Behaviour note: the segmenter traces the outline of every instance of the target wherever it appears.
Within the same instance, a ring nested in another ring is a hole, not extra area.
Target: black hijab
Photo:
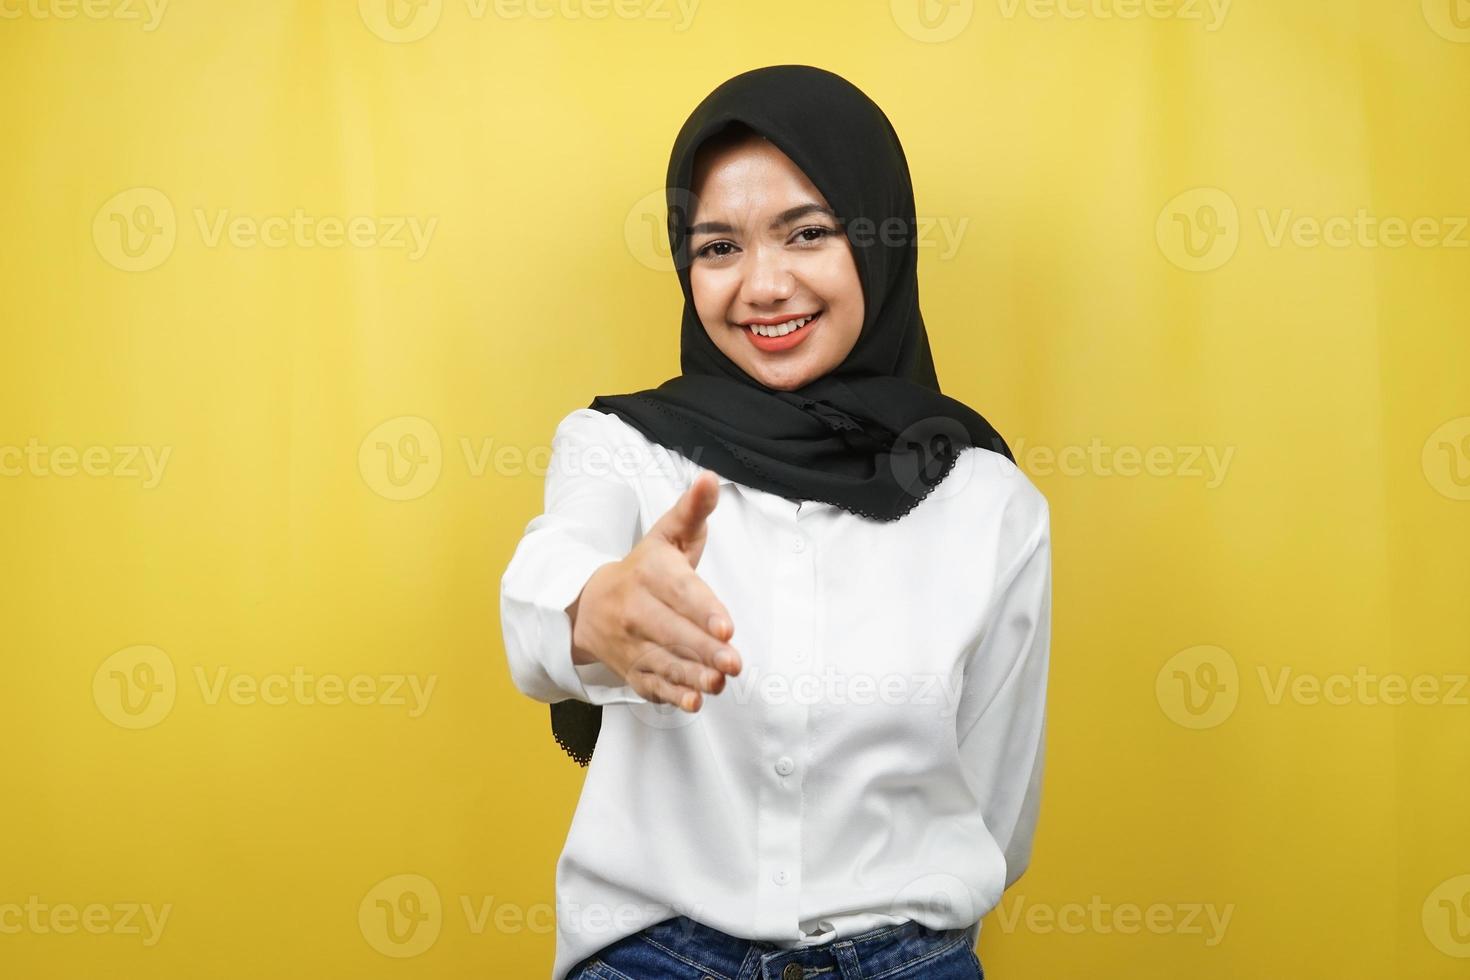
[[[980,414],[940,390],[918,301],[916,211],[910,174],[898,136],[883,111],[856,86],[832,72],[806,65],[777,65],[748,71],[723,82],[696,107],[675,139],[667,172],[666,197],[671,254],[685,298],[680,337],[680,374],[649,390],[596,397],[588,407],[616,414],[651,440],[739,483],[790,498],[825,502],[874,521],[895,521],[916,507],[949,473],[962,448],[979,445],[1014,459],[1004,440]],[[858,339],[842,364],[794,392],[771,389],[748,375],[713,343],[697,313],[690,286],[688,229],[695,207],[690,187],[697,148],[731,123],[741,123],[770,141],[800,168],[837,214],[853,252],[864,295],[864,321]],[[587,766],[601,726],[602,707],[574,699],[551,704],[552,728],[558,742],[579,763]]]

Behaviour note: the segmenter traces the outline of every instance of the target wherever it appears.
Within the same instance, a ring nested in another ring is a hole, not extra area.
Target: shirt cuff
[[[566,609],[579,594],[594,572],[604,564],[620,560],[617,556],[592,548],[580,548],[559,561],[535,603],[536,642],[534,648],[546,652],[545,668],[553,683],[574,698],[596,704],[613,703],[646,703],[645,699],[602,662],[575,664],[572,659],[572,623]]]

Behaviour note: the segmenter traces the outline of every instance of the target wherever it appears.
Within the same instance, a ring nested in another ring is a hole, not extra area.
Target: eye
[[[733,243],[723,240],[719,240],[708,244],[699,249],[696,253],[696,258],[722,258],[732,253],[731,252],[721,251],[714,251],[723,248],[735,249]]]
[[[834,234],[834,230],[825,226],[809,226],[798,230],[795,234],[800,244],[815,244]]]

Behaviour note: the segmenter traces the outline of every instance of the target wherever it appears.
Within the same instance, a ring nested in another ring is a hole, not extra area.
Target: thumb
[[[706,520],[718,501],[718,480],[711,471],[701,470],[673,507],[650,529],[681,549],[692,564],[696,563],[702,551],[706,534]]]

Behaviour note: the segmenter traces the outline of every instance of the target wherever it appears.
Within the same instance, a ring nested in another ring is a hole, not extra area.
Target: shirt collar
[[[776,495],[756,490],[715,471],[711,470],[716,475],[719,486],[730,485],[736,486],[737,491],[747,496],[753,496],[757,500],[767,497],[776,497]],[[827,506],[814,501],[807,501],[802,504],[807,510],[813,510]],[[708,469],[697,465],[690,472],[690,483],[696,477],[701,469]]]
[[[696,463],[690,466],[688,473],[688,482],[686,486],[691,485],[694,479],[698,476],[701,471],[710,468],[701,466]],[[734,484],[738,486],[734,480],[714,470],[709,470],[714,473],[717,478],[719,485]]]

